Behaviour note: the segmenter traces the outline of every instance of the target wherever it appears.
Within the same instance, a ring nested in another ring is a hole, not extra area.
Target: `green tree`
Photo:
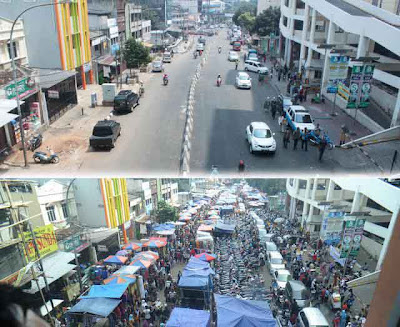
[[[236,25],[240,26],[240,25],[238,20],[239,16],[247,12],[248,13],[250,13],[250,15],[255,16],[256,14],[256,6],[254,3],[246,2],[240,2],[240,5],[236,10],[232,18],[232,20]]]
[[[269,7],[269,8],[265,10],[261,13],[255,18],[254,31],[256,33],[260,36],[268,36],[273,32],[278,35],[279,31],[280,11],[279,7]]]
[[[158,201],[158,207],[155,213],[156,218],[159,223],[164,223],[170,221],[176,221],[178,218],[178,210],[170,205],[164,201],[160,201],[159,203]]]
[[[237,20],[239,25],[240,26],[251,33],[253,30],[255,23],[255,16],[248,12],[245,12],[239,16]]]
[[[140,66],[148,64],[151,60],[149,50],[144,45],[132,38],[129,38],[126,42],[122,51],[123,58],[127,64],[127,68],[131,69],[134,68],[139,68]]]

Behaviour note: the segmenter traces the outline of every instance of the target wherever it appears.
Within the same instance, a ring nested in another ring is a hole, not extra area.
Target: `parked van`
[[[272,275],[273,275],[275,271],[281,269],[285,269],[285,266],[283,258],[279,251],[272,251],[267,253],[267,262],[268,268],[271,274]]]
[[[287,282],[285,289],[286,296],[292,305],[295,301],[296,302],[299,308],[304,308],[309,306],[310,304],[310,293],[308,289],[306,287],[301,281],[294,280]]]
[[[166,63],[171,63],[172,59],[171,52],[165,51],[163,54],[163,62]]]
[[[303,327],[329,327],[329,324],[327,320],[323,314],[320,310],[320,309],[313,307],[307,307],[300,311],[300,312],[297,319],[298,326]]]
[[[267,253],[273,251],[278,251],[278,249],[275,243],[274,242],[266,241],[265,244],[265,248]]]

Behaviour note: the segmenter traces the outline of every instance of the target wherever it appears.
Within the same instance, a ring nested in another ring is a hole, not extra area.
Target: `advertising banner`
[[[344,100],[348,101],[350,93],[350,91],[348,87],[343,83],[342,82],[338,82],[338,92],[337,92],[339,96],[343,98]]]
[[[43,257],[58,250],[58,246],[54,231],[53,225],[49,224],[49,225],[38,227],[33,230],[35,236],[38,249],[41,257]],[[28,232],[24,232],[25,243],[26,241],[25,255],[27,259],[27,262],[34,261],[38,259],[35,249],[32,233]]]
[[[339,243],[341,239],[341,236],[343,228],[343,219],[346,213],[342,211],[328,211],[325,215],[322,222],[320,236],[324,243],[330,245],[335,245]]]
[[[350,219],[345,221],[345,226],[343,231],[343,235],[342,242],[340,258],[346,258],[349,256],[351,248],[354,235],[355,225],[356,220],[354,219]]]
[[[332,56],[330,57],[329,68],[329,78],[327,88],[327,92],[330,93],[337,93],[338,91],[338,84],[339,82],[343,82],[347,77],[347,76],[349,57],[345,56]]]
[[[352,68],[352,73],[350,79],[350,84],[349,88],[350,94],[348,101],[347,108],[357,108],[358,101],[359,97],[360,82],[362,78],[363,70],[364,67],[360,65],[354,65]]]

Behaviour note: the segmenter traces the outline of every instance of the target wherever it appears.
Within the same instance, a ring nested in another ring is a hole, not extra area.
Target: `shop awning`
[[[114,271],[114,275],[119,274],[134,274],[141,269],[137,266],[124,266],[118,270],[115,273]]]
[[[169,319],[166,324],[167,327],[174,327],[191,326],[206,327],[210,326],[210,314],[208,311],[191,309],[189,308],[183,308],[175,307],[172,312]]]
[[[109,56],[104,56],[97,59],[97,63],[100,65],[107,66],[116,66],[115,58],[113,56],[107,55]]]
[[[52,302],[48,301],[47,300],[46,305],[41,306],[40,310],[41,316],[45,316],[49,313],[48,312],[47,309],[52,312],[52,308],[51,303]],[[64,302],[64,300],[56,299],[52,299],[52,300],[54,307],[55,308]],[[47,305],[47,308],[46,310],[46,307]]]
[[[4,112],[8,113],[12,110],[17,108],[17,101],[14,99],[0,99],[0,112]],[[25,102],[21,100],[20,101],[20,105],[23,105]]]
[[[48,284],[50,284],[67,274],[77,266],[69,263],[75,259],[75,255],[72,253],[59,251],[46,257],[42,260],[44,272],[45,272]],[[33,282],[31,288],[24,291],[30,293],[35,293],[39,291],[39,289],[36,282]],[[41,290],[45,287],[45,282],[43,276],[38,277],[38,283]]]
[[[105,285],[93,285],[90,289],[88,295],[81,296],[80,299],[84,299],[101,298],[120,299],[123,294],[129,286],[129,282],[125,284]]]
[[[76,71],[59,70],[39,69],[39,76],[37,79],[39,84],[42,89],[46,89],[50,88],[71,77],[76,75]]]
[[[78,313],[82,314],[87,313],[99,316],[106,317],[113,312],[114,309],[118,306],[121,301],[119,299],[99,298],[95,298],[91,299],[82,299],[74,306],[67,313]]]
[[[0,112],[0,127],[7,125],[10,122],[16,119],[17,119],[18,115],[9,113]]]

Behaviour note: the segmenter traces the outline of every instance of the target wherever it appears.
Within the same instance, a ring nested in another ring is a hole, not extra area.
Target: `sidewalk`
[[[371,134],[372,132],[348,115],[338,107],[334,108],[333,103],[326,99],[325,104],[319,103],[321,104],[312,103],[311,99],[314,95],[310,93],[307,97],[307,101],[300,103],[300,104],[308,109],[314,119],[316,124],[319,123],[322,129],[325,129],[333,142],[338,145],[339,144],[341,127],[344,124],[349,130],[350,139],[356,139]],[[282,79],[279,81],[274,71],[273,79],[269,81],[281,95],[289,96],[287,89],[287,85],[288,81]],[[267,60],[267,65],[270,70],[271,67],[271,63]],[[334,112],[334,116],[330,115]]]
[[[92,128],[98,121],[106,118],[113,110],[113,106],[102,105],[103,98],[102,95],[102,86],[95,84],[88,84],[86,90],[80,89],[77,90],[78,104],[53,123],[42,133],[43,137],[43,142],[39,150],[45,151],[47,147],[51,148],[54,152],[58,154],[60,161],[57,165],[59,169],[67,168],[71,170],[79,169],[82,164],[82,154],[88,150],[89,146],[89,138],[92,132]],[[0,169],[7,169],[11,167],[24,167],[23,153],[17,145],[14,151],[4,162],[0,167]],[[121,89],[130,89],[137,93],[139,88],[139,84],[128,85],[123,84],[121,88],[117,87],[117,93]],[[46,165],[39,165],[35,164],[32,157],[33,153],[28,151],[27,155],[29,164],[39,168],[46,169]],[[151,78],[151,73],[139,73],[139,78],[144,84]],[[91,109],[91,95],[93,92],[97,93],[97,106]]]

